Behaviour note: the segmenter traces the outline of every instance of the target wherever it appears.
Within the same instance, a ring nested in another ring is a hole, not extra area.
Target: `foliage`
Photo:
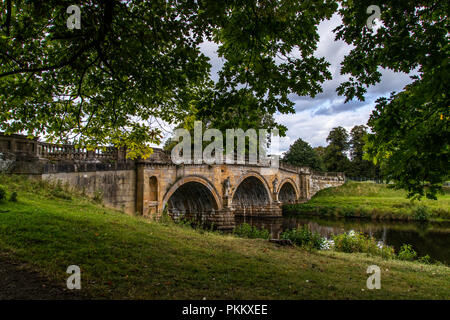
[[[9,201],[13,202],[17,202],[18,193],[15,191],[13,191],[10,196]]]
[[[0,201],[5,199],[6,197],[6,189],[2,186],[0,184]]]
[[[424,255],[426,256],[419,257],[417,261],[424,264],[431,264],[431,259],[429,255]]]
[[[439,94],[434,91],[433,85],[416,81],[404,91],[387,99],[379,99],[376,109],[368,122],[375,134],[369,136],[369,142],[367,146],[368,156],[379,164],[386,179],[394,182],[397,188],[402,188],[408,191],[408,198],[421,198],[424,194],[427,198],[435,199],[443,184],[449,177],[450,169],[448,138],[449,131],[447,115],[441,119],[442,114],[446,115],[448,111],[448,100],[441,96],[432,101],[435,97],[430,97],[429,93]]]
[[[381,25],[377,31],[370,31],[366,25],[368,2],[341,0],[339,11],[344,23],[335,29],[336,38],[351,44],[353,48],[343,61],[341,73],[350,75],[349,80],[341,84],[337,91],[349,100],[356,98],[363,100],[368,87],[381,81],[380,66],[398,72],[413,73],[413,83],[407,86],[399,93],[392,93],[390,98],[379,99],[368,123],[373,134],[369,136],[367,150],[369,159],[380,165],[385,178],[394,182],[396,187],[408,190],[408,197],[419,198],[425,195],[434,200],[444,181],[449,177],[450,168],[448,138],[449,132],[449,116],[448,101],[450,65],[448,59],[450,52],[448,37],[450,5],[448,1],[388,1],[380,4],[381,14]]]
[[[289,239],[295,244],[299,246],[321,250],[327,242],[326,239],[319,234],[320,233],[312,232],[307,225],[304,225],[300,228],[288,230],[281,232],[280,239]]]
[[[72,198],[70,194],[68,194],[66,190],[61,189],[57,188],[56,188],[51,191],[51,195],[56,198],[67,200],[72,200]]]
[[[398,257],[400,260],[413,261],[417,256],[417,254],[415,250],[413,250],[412,246],[408,244],[403,244],[400,249],[398,253]]]
[[[379,178],[379,167],[373,164],[374,163],[363,158],[366,156],[365,147],[367,143],[367,139],[368,135],[366,126],[362,125],[357,125],[352,128],[349,135],[345,128],[341,127],[332,128],[327,138],[328,146],[324,147],[321,146],[314,148],[315,153],[320,160],[319,161],[325,165],[327,171],[334,171],[343,172],[350,177],[373,178]],[[350,161],[347,156],[348,152],[350,156]]]
[[[345,172],[347,176],[356,177],[372,178],[376,178],[379,176],[378,167],[373,164],[373,162],[363,159],[364,154],[365,154],[364,150],[367,140],[368,133],[367,132],[367,127],[363,125],[357,125],[352,128],[350,134],[350,138],[349,142],[350,148],[350,154],[351,162],[349,167],[347,171]]]
[[[282,160],[293,165],[302,167],[303,166],[309,167],[314,170],[319,171],[324,171],[324,167],[323,163],[321,159],[312,147],[306,142],[300,138],[291,145]]]
[[[317,146],[319,147],[315,147],[314,150],[318,156],[319,156],[322,160],[325,154],[325,147],[321,146]]]
[[[72,197],[69,191],[69,189],[67,185],[63,186],[60,179],[56,183],[56,184],[53,183],[49,190],[50,195],[56,198],[57,198],[65,200],[72,200]]]
[[[323,160],[327,170],[335,172],[344,172],[348,169],[350,162],[345,152],[349,149],[348,134],[345,128],[339,126],[331,130],[327,138],[327,142],[329,142],[329,145],[325,149]]]
[[[350,253],[357,252],[367,253],[373,255],[378,255],[382,257],[387,259],[391,259],[395,257],[395,253],[393,248],[389,246],[379,243],[373,237],[369,237],[361,233],[351,231],[347,233],[343,233],[339,235],[333,236],[335,250],[338,251]]]
[[[367,134],[367,127],[364,125],[357,125],[352,128],[352,129],[350,133],[350,139],[349,143],[350,147],[350,156],[351,160],[362,160],[363,154],[364,153],[363,148],[365,143],[364,140]]]
[[[96,190],[94,193],[93,197],[93,201],[98,204],[101,204],[103,201],[103,192],[100,190]]]
[[[158,222],[163,224],[170,225],[174,224],[174,220],[173,219],[170,215],[169,213],[167,203],[163,210],[161,216],[158,218],[154,217],[154,220],[158,221]]]
[[[269,239],[270,235],[269,231],[263,228],[260,229],[255,226],[251,226],[250,224],[244,223],[243,223],[234,228],[233,233],[239,237],[252,238],[252,239],[256,238]]]
[[[332,76],[328,69],[329,63],[314,55],[319,39],[317,27],[321,21],[331,17],[337,8],[335,0],[323,0],[312,3],[293,0],[279,2],[248,0],[236,1],[177,1],[173,0],[81,1],[77,3],[81,10],[81,29],[68,29],[65,21],[70,17],[65,11],[73,2],[56,0],[18,1],[2,1],[0,20],[0,129],[9,133],[26,132],[30,137],[45,133],[47,139],[61,142],[72,141],[89,147],[112,144],[131,148],[131,157],[147,156],[151,153],[150,143],[159,143],[161,139],[160,120],[170,123],[178,123],[191,116],[199,120],[209,119],[212,126],[219,128],[245,128],[257,126],[266,114],[294,112],[293,102],[288,99],[290,94],[314,96],[322,91],[321,84]],[[204,42],[217,44],[219,57],[225,62],[215,83],[212,79],[209,59],[199,50]],[[283,134],[286,127],[273,123]]]
[[[429,220],[430,216],[430,214],[428,209],[429,208],[423,205],[418,205],[414,210],[414,219],[420,221],[425,221]]]

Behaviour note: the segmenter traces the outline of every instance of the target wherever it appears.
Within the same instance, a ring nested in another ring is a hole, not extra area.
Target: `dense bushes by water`
[[[400,248],[400,250],[398,254],[398,258],[401,260],[412,261],[416,259],[417,255],[416,251],[414,250],[413,249],[411,245],[405,244]]]
[[[289,239],[295,244],[299,246],[316,249],[320,250],[327,248],[328,240],[324,237],[322,237],[319,233],[313,232],[305,225],[301,228],[293,229],[285,231],[280,235],[280,239]]]
[[[334,244],[334,249],[338,251],[350,253],[356,252],[367,253],[371,255],[377,255],[387,259],[395,258],[395,252],[393,247],[385,245],[381,242],[377,242],[374,237],[369,237],[361,233],[350,231],[350,232],[341,234],[339,235],[333,236]]]
[[[240,237],[251,238],[256,238],[269,239],[270,235],[270,232],[264,228],[260,229],[256,227],[246,223],[244,223],[240,225],[236,227],[235,226],[233,233],[238,236]]]
[[[289,239],[295,244],[304,248],[322,250],[334,250],[339,252],[352,253],[364,253],[375,256],[380,256],[385,259],[396,259],[408,261],[412,261],[416,260],[421,263],[430,264],[431,260],[429,256],[418,257],[417,252],[413,249],[411,245],[405,244],[402,246],[397,254],[392,246],[386,245],[379,241],[362,233],[352,231],[332,236],[330,240],[317,233],[312,231],[305,225],[300,228],[285,231],[280,235],[281,239]]]
[[[384,245],[373,238],[360,233],[357,233],[353,231],[334,236],[330,239],[323,237],[319,234],[310,230],[306,225],[305,225],[300,228],[286,231],[281,234],[281,239],[289,239],[297,245],[308,248],[312,248],[320,250],[327,250],[331,249],[342,252],[350,253],[357,252],[368,253],[368,254],[381,256],[388,259],[395,256],[394,250],[392,247]]]

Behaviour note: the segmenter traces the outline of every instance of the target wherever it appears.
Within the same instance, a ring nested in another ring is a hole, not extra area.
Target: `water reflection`
[[[329,238],[334,235],[353,230],[367,234],[386,244],[393,246],[398,251],[403,243],[411,244],[420,257],[427,254],[433,259],[450,265],[450,222],[430,223],[405,222],[395,221],[377,221],[354,219],[341,219],[323,218],[311,216],[290,216],[292,217],[273,218],[236,217],[236,224],[241,224],[245,222],[255,226],[269,230],[273,238],[279,238],[282,231],[307,225],[311,230]]]

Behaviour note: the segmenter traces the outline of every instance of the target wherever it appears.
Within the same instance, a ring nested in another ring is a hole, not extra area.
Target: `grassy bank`
[[[284,206],[284,213],[289,214],[311,214],[336,217],[361,217],[374,219],[403,220],[450,220],[450,193],[449,188],[445,190],[443,195],[439,195],[437,200],[422,199],[421,201],[411,201],[406,198],[406,192],[389,188],[385,185],[366,182],[348,182],[339,187],[325,189],[318,192],[311,200],[306,203]]]
[[[64,286],[67,278],[66,270],[69,265],[77,265],[81,267],[82,291],[94,298],[203,299],[416,299],[450,299],[450,268],[446,267],[370,257],[364,254],[353,254],[319,251],[308,251],[294,247],[281,247],[260,239],[245,239],[168,224],[164,224],[129,216],[105,208],[83,197],[68,194],[61,188],[52,188],[40,183],[13,177],[0,176],[0,182],[7,190],[7,199],[15,190],[18,195],[17,202],[2,200],[0,204],[0,252],[6,253],[19,261],[28,263],[47,277]],[[374,264],[380,266],[382,290],[370,290],[366,289],[367,267]]]

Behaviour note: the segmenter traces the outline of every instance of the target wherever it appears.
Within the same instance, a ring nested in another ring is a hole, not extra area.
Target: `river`
[[[272,238],[279,238],[282,231],[308,225],[311,230],[319,233],[323,236],[330,238],[331,236],[352,230],[372,236],[386,244],[394,247],[397,253],[402,244],[410,244],[420,257],[428,254],[433,261],[440,261],[450,266],[450,222],[428,222],[424,223],[397,221],[377,221],[362,219],[338,219],[318,217],[307,215],[299,215],[297,216],[288,216],[280,218],[262,218],[236,217],[236,224],[241,224],[245,222],[255,226],[269,230]]]

